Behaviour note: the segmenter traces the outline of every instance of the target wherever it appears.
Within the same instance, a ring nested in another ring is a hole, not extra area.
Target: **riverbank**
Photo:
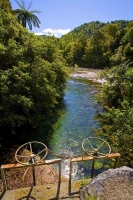
[[[77,68],[72,70],[71,77],[80,79],[84,79],[82,78],[89,80],[99,83],[103,83],[106,81],[100,77],[100,73],[101,74],[103,70],[93,69],[81,68]]]

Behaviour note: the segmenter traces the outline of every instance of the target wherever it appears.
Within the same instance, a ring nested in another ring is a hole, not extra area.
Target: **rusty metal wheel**
[[[42,161],[44,161],[45,157],[46,157],[48,152],[47,147],[46,145],[40,142],[36,141],[34,141],[26,143],[19,147],[15,153],[15,157],[16,161],[24,165],[33,165],[38,163]]]

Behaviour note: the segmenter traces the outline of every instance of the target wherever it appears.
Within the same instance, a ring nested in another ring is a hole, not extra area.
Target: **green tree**
[[[116,37],[116,33],[117,35],[118,28],[116,24],[109,24],[108,27],[108,33],[112,38],[113,39],[117,38]]]
[[[103,32],[99,30],[98,30],[93,33],[93,34],[88,40],[86,44],[85,51],[84,60],[86,64],[86,67],[95,68],[104,68],[105,65],[106,67],[106,63],[108,60],[108,54],[106,59],[104,54],[103,56],[104,50],[105,44],[104,44],[106,40],[106,38],[104,32]]]
[[[109,70],[106,70],[104,77],[106,79],[106,83],[103,86],[100,92],[97,96],[99,103],[103,105],[105,109],[103,113],[102,111],[98,117],[98,118],[102,125],[101,129],[98,131],[98,135],[99,134],[106,137],[109,142],[111,146],[113,151],[118,152],[121,154],[121,165],[126,165],[132,167],[133,167],[133,151],[132,147],[133,143],[132,137],[133,139],[133,122],[132,124],[133,118],[133,73],[133,63],[126,61],[124,63]]]
[[[122,43],[125,44],[129,43],[132,48],[133,46],[133,25],[130,29],[128,28],[127,27],[127,31],[125,35],[122,40]]]
[[[63,52],[64,57],[68,66],[71,67],[75,66],[74,65],[74,60],[73,56],[74,48],[74,42],[70,42],[66,47]]]
[[[13,138],[17,138],[19,140],[23,137],[25,138],[33,129],[37,129],[43,120],[43,125],[50,121],[48,120],[55,112],[56,107],[62,98],[67,78],[67,70],[64,65],[64,62],[62,54],[58,47],[56,38],[45,38],[36,36],[32,33],[29,33],[27,29],[25,29],[18,23],[16,18],[11,14],[2,11],[0,14],[0,36],[1,34],[0,41],[0,125],[1,129],[0,134],[0,149],[11,144],[13,140]],[[30,126],[30,130],[28,133],[27,131]],[[50,46],[54,47],[51,50]],[[7,142],[7,136],[9,140]]]
[[[111,108],[112,106],[116,108],[118,108],[121,106],[121,102],[126,99],[130,105],[133,105],[132,103],[133,95],[133,74],[131,68],[132,70],[132,63],[131,63],[128,61],[124,62],[124,63],[114,67],[108,70],[106,70],[103,76],[106,81],[106,82],[103,86],[99,96],[101,98],[99,99],[101,104],[106,107],[107,106]]]
[[[33,13],[40,13],[40,11],[36,10],[29,10],[32,4],[32,3],[31,1],[27,9],[26,8],[25,2],[22,0],[21,0],[21,4],[16,0],[15,0],[19,6],[20,8],[21,9],[17,9],[13,11],[17,14],[17,17],[19,21],[22,25],[24,27],[26,27],[26,24],[28,24],[29,29],[32,30],[32,24],[34,27],[38,27],[39,28],[40,21],[39,18]]]
[[[11,4],[9,0],[3,0],[5,1],[1,0],[0,1],[0,10],[2,10],[6,12],[11,12],[12,10]]]

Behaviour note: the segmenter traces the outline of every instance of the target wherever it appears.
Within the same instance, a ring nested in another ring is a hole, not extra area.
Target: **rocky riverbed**
[[[100,75],[102,72],[102,70],[94,69],[79,68],[76,69],[75,68],[71,74],[71,77],[77,78],[79,79],[80,78],[84,79],[82,78],[89,80],[100,83],[104,83],[106,81],[100,77]]]

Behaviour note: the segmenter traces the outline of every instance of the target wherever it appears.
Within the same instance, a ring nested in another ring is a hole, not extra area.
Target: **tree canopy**
[[[60,40],[60,47],[64,52],[64,58],[66,59],[68,66],[73,67],[76,63],[79,67],[92,68],[98,68],[103,69],[109,67],[109,68],[115,65],[121,64],[122,62],[128,60],[129,58],[132,62],[132,43],[133,45],[132,38],[132,33],[133,21],[120,20],[116,20],[109,23],[104,23],[97,21],[86,23],[76,28],[67,34],[63,36]]]
[[[47,119],[55,113],[55,109],[58,104],[62,98],[64,93],[65,86],[68,76],[67,69],[65,66],[65,61],[62,53],[59,49],[58,39],[54,37],[43,38],[43,37],[36,36],[20,25],[17,20],[12,14],[2,11],[0,13],[0,36],[0,87],[0,125],[1,129],[0,136],[0,148],[2,151],[5,147],[10,146],[14,139],[18,140],[17,139],[21,140],[22,138],[27,137],[29,128],[31,133],[33,129],[37,129],[43,120],[44,125],[48,121]]]
[[[101,112],[98,117],[98,118],[102,125],[101,129],[98,131],[98,135],[106,137],[110,144],[111,144],[113,152],[118,152],[121,154],[120,165],[125,165],[131,167],[133,167],[133,148],[132,150],[133,142],[133,99],[133,63],[128,61],[127,61],[122,64],[116,67],[116,66],[108,70],[105,70],[103,76],[106,81],[97,97],[98,102],[105,108],[104,112]]]
[[[11,4],[9,0],[3,0],[5,1],[1,0],[0,1],[0,12],[2,10],[6,12],[12,12],[12,9]]]

